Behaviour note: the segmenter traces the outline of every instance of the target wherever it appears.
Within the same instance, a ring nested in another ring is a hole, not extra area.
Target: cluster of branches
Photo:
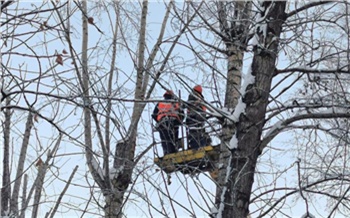
[[[48,207],[46,217],[53,217],[60,207],[79,211],[81,217],[88,213],[104,214],[108,217],[123,217],[127,205],[132,204],[134,197],[143,201],[148,207],[143,213],[151,215],[175,216],[180,210],[192,216],[201,213],[213,216],[234,217],[282,215],[292,207],[290,199],[299,197],[307,214],[316,210],[311,204],[314,196],[322,196],[330,204],[329,216],[349,212],[348,204],[349,176],[347,170],[349,119],[348,81],[350,53],[349,4],[345,2],[297,2],[293,3],[262,1],[210,1],[177,3],[172,1],[161,4],[163,11],[156,38],[150,34],[152,3],[144,1],[138,3],[110,2],[47,1],[32,5],[10,1],[1,1],[2,52],[1,61],[1,106],[3,134],[3,163],[1,201],[1,215],[12,215],[24,217],[30,208],[33,217],[39,216],[39,207]],[[220,146],[219,179],[213,180],[204,173],[201,178],[217,188],[216,193],[208,192],[205,182],[177,174],[176,180],[185,182],[179,186],[186,194],[189,205],[171,197],[173,192],[166,184],[167,177],[161,172],[154,172],[150,152],[157,143],[149,128],[151,124],[146,113],[158,99],[157,91],[172,88],[190,90],[193,84],[202,84],[206,94],[206,105],[219,126],[213,134],[222,141]],[[73,196],[79,205],[63,204],[64,196],[72,184],[84,191],[88,197]],[[274,144],[273,140],[289,131],[298,135],[293,142],[284,147]],[[58,190],[60,194],[51,196],[46,184],[58,184],[63,180],[65,185]],[[279,167],[277,156],[288,153],[290,160]],[[290,181],[288,185],[278,186],[283,179]],[[70,162],[79,163],[74,169],[70,169]],[[201,200],[196,200],[192,184]],[[149,189],[154,190],[156,197],[149,193]],[[186,52],[176,53],[179,48]]]

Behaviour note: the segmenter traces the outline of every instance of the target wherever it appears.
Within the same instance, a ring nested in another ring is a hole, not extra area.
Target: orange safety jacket
[[[163,117],[174,117],[180,120],[179,113],[180,106],[179,103],[169,103],[161,102],[159,103],[158,104],[158,109],[159,109],[156,120],[159,122]]]

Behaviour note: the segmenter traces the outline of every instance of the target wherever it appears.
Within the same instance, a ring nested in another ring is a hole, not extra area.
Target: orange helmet
[[[168,90],[164,93],[163,97],[168,96],[173,96],[174,94],[172,90]]]
[[[194,86],[193,90],[197,91],[198,93],[202,94],[202,86],[201,85],[198,85]]]

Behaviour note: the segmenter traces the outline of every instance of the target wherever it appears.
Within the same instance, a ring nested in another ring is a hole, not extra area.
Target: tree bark
[[[9,203],[11,195],[10,176],[10,172],[9,168],[10,164],[9,162],[10,156],[10,142],[11,114],[11,110],[9,109],[5,109],[5,120],[3,124],[4,136],[4,143],[3,172],[2,180],[1,197],[1,216],[5,216],[5,212],[8,211],[9,207]],[[10,101],[8,97],[6,100],[6,105],[9,105]]]
[[[48,169],[48,164],[46,163],[44,163],[38,166],[38,172],[37,177],[38,177],[37,181],[38,181],[35,187],[35,192],[34,196],[33,203],[32,217],[37,217],[38,215],[39,207],[40,203],[41,193],[43,188],[45,176]],[[24,216],[24,213],[23,214]]]
[[[261,153],[259,146],[265,120],[265,116],[271,84],[275,68],[275,64],[278,53],[279,38],[281,33],[283,23],[285,19],[285,12],[286,2],[263,2],[261,6],[265,9],[261,17],[265,16],[267,24],[267,32],[266,37],[262,32],[258,32],[259,41],[254,49],[254,55],[252,65],[252,75],[256,77],[253,84],[247,86],[245,94],[242,98],[242,102],[246,105],[245,113],[240,113],[239,121],[235,123],[236,133],[238,144],[237,149],[231,151],[232,155],[229,166],[226,169],[228,173],[226,182],[223,188],[224,191],[220,197],[220,204],[218,217],[231,217],[244,218],[248,216],[249,212],[249,203],[254,177],[255,169],[258,158]]]
[[[249,23],[246,21],[249,21],[251,14],[251,2],[245,2],[241,1],[233,2],[233,8],[235,8],[233,20],[243,20],[239,23],[234,23],[229,21],[230,19],[227,14],[229,13],[224,5],[230,3],[222,1],[218,2],[218,14],[221,32],[224,37],[222,40],[225,42],[227,55],[227,73],[226,86],[225,101],[224,105],[227,110],[232,112],[237,104],[241,95],[240,91],[241,87],[242,70],[244,53],[244,49],[247,45],[246,44],[249,28],[248,29]],[[230,162],[231,152],[227,146],[229,143],[235,131],[235,127],[233,121],[225,121],[222,126],[222,134],[220,148],[220,161],[217,166],[218,172],[216,196],[216,205],[220,205],[220,198],[226,182],[227,171],[226,169]]]
[[[240,96],[241,78],[241,74],[243,61],[243,51],[236,47],[233,46],[229,47],[231,55],[228,56],[228,66],[227,85],[225,101],[225,107],[232,110],[237,104],[238,100]],[[226,175],[227,173],[226,169],[229,164],[231,153],[227,145],[229,144],[232,137],[235,131],[235,127],[233,122],[228,121],[223,124],[222,129],[222,134],[220,148],[220,155],[219,162],[217,167],[218,171],[217,187],[216,196],[216,204],[218,205],[220,201],[220,197],[222,192],[222,187],[225,186]]]
[[[22,199],[21,209],[21,213],[19,217],[20,218],[25,218],[25,213],[22,212],[25,211],[26,207],[27,192],[28,180],[28,175],[26,174],[24,174],[24,176],[22,188],[22,197],[21,195]]]

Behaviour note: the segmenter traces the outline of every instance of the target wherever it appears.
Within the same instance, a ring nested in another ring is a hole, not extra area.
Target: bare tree
[[[348,68],[348,27],[343,28],[348,21],[347,4],[330,2],[294,3],[262,1],[258,2],[208,2],[206,9],[199,10],[192,4],[201,19],[198,26],[213,32],[223,43],[209,42],[195,35],[197,30],[192,30],[188,33],[212,54],[227,60],[227,75],[221,76],[228,82],[223,106],[228,113],[222,125],[221,150],[221,157],[218,165],[220,172],[217,187],[215,213],[217,217],[247,217],[251,205],[261,199],[263,203],[254,211],[261,216],[282,213],[284,199],[291,195],[300,194],[308,214],[310,207],[310,198],[302,191],[295,191],[302,189],[309,194],[322,185],[335,181],[316,177],[311,185],[310,179],[305,187],[304,180],[311,177],[313,169],[321,170],[314,165],[309,167],[310,156],[315,155],[315,149],[310,149],[302,159],[297,159],[304,164],[296,169],[298,173],[297,187],[280,188],[282,192],[290,189],[294,190],[277,200],[271,198],[270,193],[280,194],[277,187],[272,186],[270,191],[263,192],[266,186],[256,188],[263,193],[252,199],[254,181],[261,178],[260,173],[257,169],[259,161],[269,153],[267,147],[276,136],[287,130],[301,129],[312,140],[310,133],[315,132],[318,139],[329,136],[339,138],[334,132],[340,130],[339,124],[331,127],[335,131],[329,130],[330,124],[321,128],[321,123],[332,121],[338,123],[339,118],[343,119],[348,117],[344,99],[347,92],[343,82],[341,85],[339,77],[347,78]],[[198,52],[198,57],[215,72],[222,72],[211,59]],[[339,200],[329,215],[335,214],[342,200],[346,201],[347,185],[343,183],[344,189],[338,196]],[[246,73],[242,73],[243,56],[249,54],[253,57]],[[324,162],[332,163],[328,170],[336,165],[335,153],[329,153],[331,160],[322,155],[328,161],[315,158],[317,164]],[[285,53],[290,61],[288,66],[282,69],[278,68],[277,61]],[[299,91],[303,97],[283,97],[295,91],[300,83],[308,89]],[[334,37],[326,38],[324,31],[326,26],[332,26],[332,31],[338,30]],[[330,80],[335,80],[339,87],[338,92],[329,91]],[[302,143],[300,148],[296,149],[299,153],[307,147]],[[325,196],[333,190],[315,193]],[[275,161],[274,157],[270,157],[272,168]],[[329,200],[338,195],[333,193]],[[343,8],[339,14],[336,9]],[[347,179],[341,173],[341,179]],[[234,75],[232,69],[237,69]],[[273,178],[271,184],[277,181]],[[261,198],[266,193],[266,199]],[[232,77],[240,80],[233,81]],[[321,86],[328,83],[326,88]],[[313,91],[310,95],[310,86]],[[327,108],[333,108],[330,112]],[[243,79],[241,84],[241,74]]]
[[[318,210],[331,216],[348,213],[349,176],[347,171],[348,149],[348,121],[349,23],[348,2],[322,2],[240,1],[164,2],[158,12],[156,34],[152,28],[153,3],[146,1],[137,2],[75,1],[54,1],[34,4],[30,10],[23,9],[23,4],[5,0],[1,5],[2,21],[2,71],[1,78],[4,151],[1,200],[1,215],[29,216],[54,217],[64,207],[82,216],[124,217],[129,215],[128,206],[142,204],[147,206],[138,208],[147,217],[157,216],[172,217],[182,214],[190,216],[237,217],[253,217],[289,216],[288,211],[293,211],[293,200],[301,204],[306,217],[318,212],[312,204],[319,196],[330,206],[328,210]],[[169,88],[189,91],[196,84],[202,84],[206,95],[206,105],[209,109],[211,135],[219,140],[221,152],[217,168],[220,176],[215,180],[205,173],[193,175],[172,174],[172,179],[162,171],[155,171],[152,162],[152,148],[157,147],[157,141],[151,133],[149,111],[158,98],[158,92]],[[282,145],[276,142],[279,136],[288,138],[288,143]],[[47,188],[50,183],[58,186],[53,193]],[[73,184],[81,196],[68,190]],[[68,203],[67,195],[74,204]]]
[[[129,17],[125,4],[119,2],[107,3],[109,7],[114,7],[115,24],[112,42],[110,69],[108,72],[107,89],[103,90],[106,87],[94,85],[94,79],[98,79],[98,72],[95,78],[91,75],[91,65],[89,64],[88,51],[89,33],[88,28],[89,24],[94,24],[89,14],[87,2],[83,2],[77,7],[81,10],[83,19],[82,26],[82,51],[81,58],[75,55],[74,45],[70,35],[66,35],[66,40],[69,44],[72,57],[75,56],[73,60],[76,74],[79,79],[83,97],[84,121],[85,152],[88,166],[94,180],[103,194],[106,204],[103,208],[106,217],[123,217],[123,208],[130,195],[128,192],[129,185],[134,183],[132,177],[134,168],[140,159],[154,144],[152,143],[142,152],[137,157],[135,151],[137,147],[138,124],[147,102],[150,98],[160,76],[164,71],[171,56],[173,50],[178,40],[186,28],[187,24],[175,34],[175,37],[171,43],[169,48],[155,66],[156,57],[158,58],[162,42],[163,43],[165,30],[169,15],[173,2],[169,2],[165,5],[166,9],[159,34],[155,44],[150,50],[148,57],[146,55],[146,51],[149,47],[146,42],[146,37],[148,9],[148,1],[143,1],[140,5],[141,16],[136,18],[137,22],[130,20],[135,27],[138,38],[137,47],[135,51],[128,43],[126,26],[121,25],[121,14],[125,13]],[[134,90],[130,93],[134,93],[134,97],[131,114],[128,118],[129,127],[123,123],[122,119],[116,117],[112,110],[112,96],[117,94],[112,84],[114,76],[118,72],[115,65],[118,52],[116,44],[121,41],[131,55],[136,56],[132,58],[135,74]],[[93,131],[96,131],[99,147],[103,153],[101,159],[94,151],[94,143],[96,142],[92,134]],[[118,129],[118,136],[113,135],[110,129],[111,122]],[[110,139],[112,136],[119,139],[113,151]],[[108,95],[104,96],[95,94],[104,90]],[[99,105],[95,107],[94,96]],[[102,100],[106,99],[106,107],[102,101]],[[67,25],[66,26],[64,32],[68,32]],[[168,85],[160,85],[166,89]],[[102,166],[98,163],[100,158]],[[99,120],[104,119],[104,123]],[[131,7],[138,6],[133,4]],[[94,91],[93,95],[89,94]]]
[[[1,49],[1,110],[4,114],[2,121],[3,148],[1,202],[1,216],[25,217],[31,207],[32,217],[38,217],[41,205],[45,204],[50,197],[55,199],[56,195],[46,196],[44,182],[50,183],[60,176],[54,169],[59,167],[54,163],[59,159],[55,158],[60,145],[63,132],[54,121],[55,111],[51,111],[46,114],[42,111],[48,106],[54,107],[54,103],[39,100],[41,86],[45,86],[46,80],[51,69],[43,69],[45,60],[60,56],[39,53],[31,43],[32,38],[49,31],[56,31],[57,24],[48,24],[48,17],[54,12],[54,8],[47,7],[47,3],[39,4],[26,10],[22,9],[22,4],[12,1],[1,1],[1,23],[2,31],[1,38],[2,42]],[[58,132],[59,138],[54,137],[41,138],[41,132],[37,128],[41,119],[51,124]],[[28,64],[32,62],[37,63],[37,67]],[[65,7],[68,3],[63,3],[59,8]],[[49,145],[55,141],[54,147]],[[67,189],[71,181],[66,184]]]

